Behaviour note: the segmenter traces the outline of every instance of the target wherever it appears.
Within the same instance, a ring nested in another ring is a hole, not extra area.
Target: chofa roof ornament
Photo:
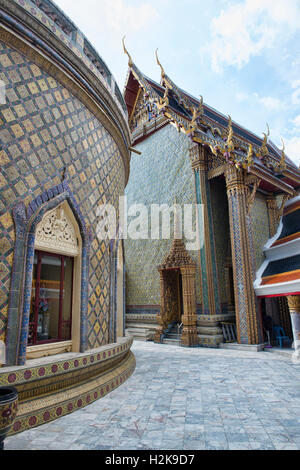
[[[270,137],[270,131],[268,123],[267,124],[267,134],[263,132],[264,138],[261,148],[260,148],[257,153],[257,157],[260,159],[262,159],[268,155],[269,153],[267,146],[268,140],[269,135]]]
[[[155,53],[156,57],[157,64],[158,64],[161,70],[161,81],[162,79],[162,82],[165,77],[165,73],[164,69],[159,60],[158,55],[158,48],[157,48]]]
[[[133,62],[131,57],[126,48],[125,43],[125,37],[126,37],[125,35],[122,39],[124,53],[128,56],[129,60],[128,61],[128,66],[131,67],[133,66]]]

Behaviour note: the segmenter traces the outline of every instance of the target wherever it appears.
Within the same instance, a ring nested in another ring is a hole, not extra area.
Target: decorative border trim
[[[132,338],[124,338],[123,343],[118,343],[108,346],[103,346],[95,350],[85,354],[79,353],[65,353],[63,359],[59,358],[62,356],[50,356],[46,359],[34,360],[29,361],[29,365],[26,365],[14,367],[5,367],[0,369],[0,386],[11,385],[17,386],[38,380],[44,380],[75,371],[90,365],[95,365],[119,355],[123,355],[130,350],[133,340]],[[40,362],[35,366],[30,366],[31,361]]]
[[[59,392],[58,394],[54,395],[55,403],[47,406],[48,397],[42,398],[38,401],[34,402],[36,406],[36,410],[28,411],[31,405],[31,401],[28,406],[27,403],[21,404],[14,424],[9,434],[12,435],[38,426],[57,419],[90,404],[106,395],[124,383],[131,375],[135,371],[136,363],[134,355],[130,352],[126,359],[114,369],[108,371],[97,378],[75,388]]]

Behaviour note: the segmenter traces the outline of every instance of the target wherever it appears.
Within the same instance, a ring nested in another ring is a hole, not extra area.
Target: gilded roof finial
[[[231,115],[230,117],[229,115],[228,128],[228,135],[226,143],[227,147],[229,152],[234,150],[233,136],[232,121]]]
[[[267,146],[268,140],[269,135],[270,137],[270,130],[268,124],[267,122],[267,134],[263,132],[264,138],[261,148],[258,150],[257,154],[258,158],[262,159],[262,158],[266,157],[269,153]]]
[[[156,50],[156,57],[157,63],[161,69],[161,78],[163,79],[165,76],[165,72],[158,58],[158,53],[157,55],[158,47]]]
[[[266,123],[267,127],[267,134],[265,133],[263,133],[264,137],[265,135],[263,145],[266,145],[268,140],[268,138],[270,135],[270,131],[268,123]]]
[[[124,41],[126,36],[124,36],[122,40],[123,44],[123,49],[125,54],[128,55],[129,60],[128,62],[128,66],[131,67],[133,66],[133,62],[132,59],[125,46],[125,41]]]
[[[281,170],[285,170],[286,168],[286,156],[284,150],[285,152],[285,145],[283,139],[281,138],[282,143],[283,145],[281,156],[280,165],[279,165]]]
[[[198,116],[200,116],[204,114],[203,101],[203,97],[204,96],[200,95],[200,100],[198,110]]]
[[[249,144],[248,152],[246,160],[247,164],[248,168],[249,167],[253,164],[253,149],[252,144]]]

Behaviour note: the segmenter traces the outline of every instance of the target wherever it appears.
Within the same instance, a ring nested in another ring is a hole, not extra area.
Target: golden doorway
[[[157,317],[159,325],[156,331],[154,341],[161,343],[164,332],[172,322],[182,324],[182,328],[181,344],[185,346],[193,346],[198,345],[196,308],[195,276],[196,272],[196,265],[189,255],[182,240],[174,238],[170,252],[162,264],[158,268],[160,275],[160,285],[161,299],[160,312]]]

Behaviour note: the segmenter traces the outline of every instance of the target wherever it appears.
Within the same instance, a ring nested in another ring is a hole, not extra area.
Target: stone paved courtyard
[[[132,349],[136,357],[137,367],[132,377],[123,385],[104,398],[79,411],[48,424],[6,439],[6,450],[48,450],[62,449],[71,450],[122,449],[199,450],[223,450],[256,449],[267,450],[300,449],[300,365],[289,358],[266,352],[251,352],[197,348],[192,349],[149,343],[135,342]]]

